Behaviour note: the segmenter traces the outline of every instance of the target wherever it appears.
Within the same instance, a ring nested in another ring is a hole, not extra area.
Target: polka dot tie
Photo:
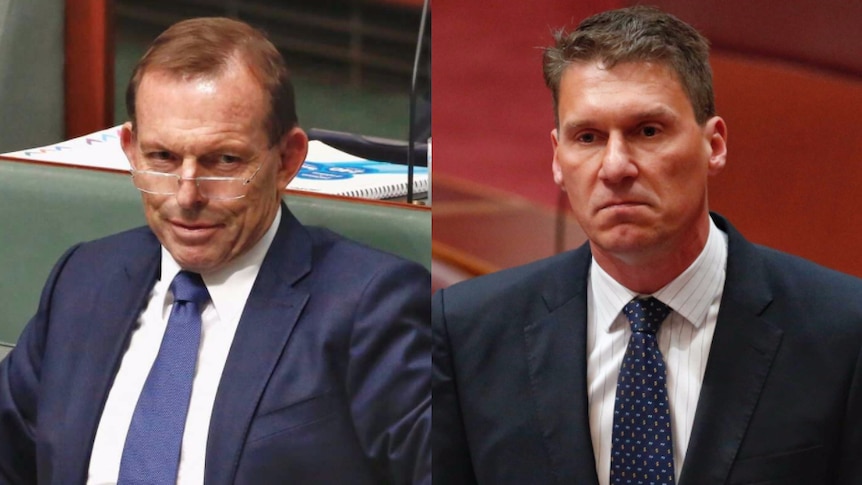
[[[639,485],[654,484],[671,485],[675,484],[670,413],[666,387],[666,370],[658,344],[656,334],[660,325],[670,312],[669,307],[653,297],[634,299],[624,306],[623,312],[631,325],[632,333],[620,370],[616,392],[612,438],[610,481],[612,485]]]

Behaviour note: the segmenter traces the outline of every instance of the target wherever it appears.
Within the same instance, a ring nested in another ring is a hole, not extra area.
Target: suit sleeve
[[[350,347],[347,387],[354,424],[361,444],[373,461],[386,471],[392,483],[431,485],[431,383],[430,276],[424,268],[416,264],[399,261],[395,266],[389,265],[379,268],[364,290],[356,311]]]
[[[0,364],[0,483],[7,484],[36,483],[37,472],[36,453],[36,433],[40,378],[45,339],[51,310],[51,302],[54,286],[61,271],[73,252],[77,249],[77,245],[66,252],[53,269],[43,290],[37,312],[25,328],[15,347]]]
[[[473,484],[477,483],[473,470],[463,422],[458,394],[455,370],[447,325],[444,301],[445,290],[439,290],[432,299],[433,359],[433,400],[434,416],[432,437],[433,463],[433,475],[436,483],[451,485]]]

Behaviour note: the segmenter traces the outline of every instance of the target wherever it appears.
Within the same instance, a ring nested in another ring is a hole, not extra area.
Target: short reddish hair
[[[216,76],[235,60],[244,64],[269,96],[271,107],[265,126],[271,143],[276,144],[282,135],[297,125],[294,90],[285,61],[275,46],[269,41],[264,33],[241,21],[219,17],[208,17],[184,20],[173,25],[157,37],[135,67],[126,91],[125,101],[128,115],[134,128],[136,120],[136,93],[146,72],[159,71],[185,78]]]

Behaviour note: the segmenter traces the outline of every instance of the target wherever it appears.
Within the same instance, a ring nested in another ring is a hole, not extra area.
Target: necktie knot
[[[661,324],[672,309],[654,297],[647,298],[635,298],[625,305],[623,311],[631,326],[633,332],[638,333],[643,333],[656,334]]]
[[[180,271],[173,280],[170,286],[170,290],[174,297],[174,301],[195,302],[199,307],[210,299],[208,291],[200,275],[200,274],[187,271]]]

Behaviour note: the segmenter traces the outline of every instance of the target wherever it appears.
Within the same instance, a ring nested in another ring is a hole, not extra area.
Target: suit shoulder
[[[771,306],[777,311],[781,310],[787,315],[806,316],[805,320],[808,325],[830,330],[824,333],[836,335],[840,333],[846,336],[855,335],[854,339],[862,337],[862,301],[859,297],[862,292],[862,279],[830,269],[800,257],[762,246],[758,246],[765,270],[764,274],[775,298]],[[799,325],[799,318],[789,320]],[[817,309],[829,308],[826,312]]]
[[[781,291],[791,295],[833,294],[845,291],[862,292],[862,279],[828,268],[798,256],[783,252],[776,249],[749,242],[725,219],[714,212],[712,217],[720,229],[727,233],[729,238],[727,271],[729,277],[733,276],[738,281],[754,278],[763,278]],[[762,269],[763,273],[758,272]]]
[[[494,314],[504,309],[522,312],[528,307],[542,303],[542,290],[559,285],[554,280],[564,280],[570,282],[583,279],[590,260],[589,253],[584,248],[563,253],[526,264],[470,279],[440,291],[440,299],[445,294],[447,312],[457,309],[479,311],[496,308]]]
[[[758,249],[763,257],[764,264],[769,270],[770,276],[779,284],[793,287],[802,290],[819,292],[831,292],[839,290],[862,292],[862,279],[821,265],[801,257],[763,246],[757,245]]]

